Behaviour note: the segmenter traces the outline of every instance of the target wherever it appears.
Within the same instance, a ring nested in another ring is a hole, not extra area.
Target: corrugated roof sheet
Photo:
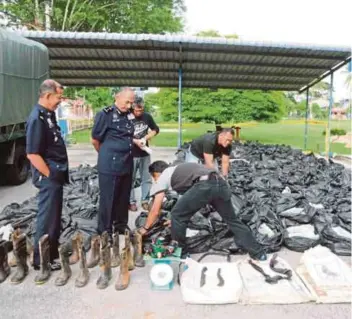
[[[95,33],[18,31],[23,36],[41,42],[49,48],[50,55],[51,77],[56,79],[64,85],[79,86],[108,86],[169,87],[178,86],[178,68],[181,63],[183,72],[183,87],[200,87],[223,88],[276,90],[299,90],[326,72],[351,58],[351,48],[344,47],[319,46],[296,44],[284,44],[257,42],[246,42],[233,39],[141,34]]]

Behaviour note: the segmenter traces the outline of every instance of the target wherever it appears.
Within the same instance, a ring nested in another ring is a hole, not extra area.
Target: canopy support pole
[[[307,150],[307,143],[308,127],[308,120],[309,104],[309,87],[306,92],[306,106],[305,121],[305,125],[304,142],[304,150]]]
[[[327,145],[326,155],[327,159],[330,159],[331,155],[330,153],[331,147],[330,129],[331,123],[331,117],[333,102],[333,73],[331,73],[330,85],[329,90],[329,103],[328,120],[327,129],[326,131]]]
[[[182,65],[179,66],[178,77],[178,100],[178,147],[180,148],[182,145]]]

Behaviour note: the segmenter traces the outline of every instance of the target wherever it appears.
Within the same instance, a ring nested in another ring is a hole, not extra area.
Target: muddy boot
[[[56,286],[61,286],[65,285],[68,281],[72,274],[72,271],[69,264],[69,248],[67,244],[60,245],[59,250],[59,251],[61,266],[61,271],[58,277],[56,278],[55,283]]]
[[[77,263],[79,259],[79,254],[78,247],[80,246],[81,236],[80,232],[78,232],[73,236],[72,241],[72,254],[69,259],[69,264],[71,265]]]
[[[142,245],[142,235],[137,231],[135,231],[133,235],[133,255],[134,263],[136,267],[145,267],[145,262],[143,258]]]
[[[27,257],[28,255],[30,265],[33,266],[34,249],[33,245],[30,239],[27,237],[26,243],[27,251]]]
[[[12,256],[10,260],[9,259],[8,263],[10,267],[15,267],[17,266],[16,259],[13,253]]]
[[[128,270],[132,270],[135,268],[132,251],[131,250],[131,240],[130,233],[127,229],[125,232],[125,246],[127,255],[128,263]]]
[[[91,247],[89,257],[87,263],[87,268],[93,268],[99,264],[100,254],[99,255],[100,245],[100,238],[97,234],[97,236],[93,236],[91,240]]]
[[[98,279],[96,284],[98,289],[104,289],[107,287],[112,276],[111,267],[111,254],[110,247],[108,241],[108,233],[104,232],[101,237],[100,244],[100,259],[99,263],[100,271],[100,275]]]
[[[127,288],[129,284],[130,280],[130,274],[128,268],[128,256],[126,247],[125,247],[122,252],[121,257],[120,271],[119,275],[115,284],[115,289],[118,290],[123,290]]]
[[[39,241],[40,263],[40,270],[36,276],[35,278],[35,282],[38,286],[39,285],[46,283],[50,277],[51,273],[50,260],[50,251],[49,238],[48,234],[46,234],[41,237]]]
[[[16,259],[16,263],[17,267],[15,274],[11,277],[11,283],[16,284],[18,284],[22,282],[28,274],[29,268],[27,264],[27,258],[26,241],[26,237],[19,229],[14,232],[12,239],[13,237],[13,253]]]
[[[112,237],[113,242],[112,243],[112,252],[111,267],[118,267],[120,264],[119,244],[119,235],[118,231],[116,232],[114,232]]]
[[[13,253],[12,256],[8,262],[9,266],[12,267],[16,267],[17,263],[16,265],[16,259]],[[11,240],[13,243],[13,238],[14,232],[11,236]]]
[[[90,275],[87,267],[86,254],[85,249],[82,242],[82,244],[79,247],[79,265],[80,271],[78,276],[75,281],[75,286],[79,288],[83,287],[88,283]]]
[[[9,275],[11,271],[11,269],[8,263],[8,255],[6,241],[2,241],[1,243],[0,241],[0,283],[4,282]]]

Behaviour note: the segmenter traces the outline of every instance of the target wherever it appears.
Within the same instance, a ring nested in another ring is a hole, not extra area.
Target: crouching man
[[[154,198],[152,207],[149,213],[145,225],[138,231],[143,235],[147,233],[157,219],[159,214],[166,191],[173,190],[181,195],[171,212],[171,232],[172,240],[177,241],[180,248],[182,248],[182,257],[185,258],[187,254],[186,239],[186,231],[188,223],[192,216],[200,209],[208,204],[212,205],[226,222],[233,234],[237,245],[242,248],[248,251],[251,258],[259,260],[265,260],[266,256],[265,252],[259,243],[256,241],[249,228],[240,221],[236,216],[231,201],[231,191],[226,181],[213,168],[209,168],[197,163],[183,163],[176,166],[170,167],[163,161],[155,161],[149,167],[149,171],[156,183],[152,189],[151,194]]]

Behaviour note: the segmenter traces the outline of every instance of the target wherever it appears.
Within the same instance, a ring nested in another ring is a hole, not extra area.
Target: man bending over
[[[231,191],[226,181],[218,174],[214,168],[208,168],[201,164],[193,163],[182,163],[177,166],[169,167],[167,163],[163,161],[155,161],[149,167],[149,171],[156,183],[150,192],[154,199],[152,207],[149,213],[145,225],[138,230],[142,235],[146,234],[158,218],[166,191],[173,190],[181,195],[171,212],[171,232],[172,240],[178,241],[178,245],[182,250],[182,255],[183,259],[187,255],[186,238],[186,231],[188,223],[192,216],[200,209],[208,204],[212,205],[229,227],[233,234],[237,245],[242,248],[248,251],[251,258],[259,260],[265,260],[266,256],[265,252],[261,245],[256,241],[249,228],[245,225],[236,217],[234,209],[231,202]]]

